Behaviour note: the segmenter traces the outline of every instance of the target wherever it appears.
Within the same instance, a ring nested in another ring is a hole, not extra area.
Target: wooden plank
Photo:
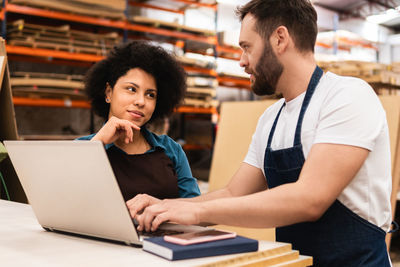
[[[83,90],[84,86],[83,82],[76,81],[60,80],[56,79],[36,78],[11,78],[11,86],[14,87],[32,86],[43,87],[55,87],[66,88]]]
[[[191,66],[195,66],[197,67],[213,69],[215,68],[215,64],[212,62],[205,60],[201,60],[188,57],[184,56],[176,56],[177,60],[183,64]]]
[[[205,88],[207,87],[202,88],[192,87],[188,87],[187,90],[187,94],[200,95],[204,95],[212,97],[214,97],[216,96],[216,92],[215,88]]]
[[[269,100],[265,101],[223,102],[221,108],[220,119],[217,132],[209,179],[209,190],[212,191],[222,188],[228,183],[243,161],[250,145],[252,136],[255,130],[259,118],[266,108],[273,104],[277,100]],[[275,228],[268,229],[250,228],[235,227],[221,226],[228,231],[234,231],[241,235],[262,240],[275,240]]]
[[[187,77],[187,85],[190,87],[216,87],[218,86],[218,82],[216,78],[203,77],[199,76],[191,76]]]
[[[87,4],[80,2],[69,1],[65,1],[57,0],[59,1],[47,0],[11,0],[10,3],[20,5],[24,5],[43,8],[53,10],[55,10],[91,16],[108,18],[117,19],[121,20],[124,19],[124,12],[123,14],[124,9],[118,10],[106,6],[100,5]]]
[[[308,256],[306,256],[300,255],[298,259],[280,264],[273,266],[276,267],[301,267],[310,266],[313,264],[313,260],[312,257]]]
[[[282,264],[299,259],[299,251],[298,251],[293,250],[288,252],[263,258],[247,262],[245,264],[233,265],[230,266],[234,267],[260,267],[275,266],[278,264]]]
[[[16,46],[21,46],[35,48],[45,49],[49,49],[57,51],[67,51],[71,53],[80,53],[87,54],[100,55],[104,55],[106,52],[101,49],[92,48],[86,47],[80,47],[69,45],[57,44],[45,42],[24,41],[18,40],[10,40],[7,42],[11,45]]]
[[[196,267],[221,267],[245,264],[247,262],[268,257],[279,255],[290,252],[292,248],[291,244],[287,243],[283,243],[277,242],[270,245],[274,246],[270,249],[247,253],[224,260],[222,260],[198,266]]]
[[[130,20],[136,23],[144,25],[149,25],[153,27],[163,28],[170,29],[177,31],[187,32],[189,33],[198,34],[206,36],[214,36],[216,35],[215,31],[214,31],[203,29],[196,28],[187,26],[174,22],[169,22],[142,16],[132,16],[131,15]]]
[[[20,19],[8,24],[8,32],[15,32],[24,31],[33,33],[44,34],[61,37],[67,37],[82,38],[85,40],[91,39],[94,40],[121,41],[122,39],[117,32],[99,33],[93,33],[85,31],[72,30],[68,24],[60,26],[53,26],[34,24],[27,23],[22,19]]]
[[[63,89],[45,88],[36,88],[32,87],[30,88],[13,88],[13,95],[17,97],[28,97],[33,99],[48,98],[53,98],[57,99],[64,98],[75,100],[85,100],[87,99],[86,94],[78,90],[67,90]]]
[[[57,73],[48,73],[34,72],[14,71],[12,74],[13,78],[16,77],[35,78],[40,78],[57,79],[69,81],[78,81],[82,82],[85,76],[81,75],[72,74],[74,75],[67,74]]]
[[[105,43],[99,42],[95,40],[78,40],[69,38],[61,37],[50,37],[39,35],[41,36],[33,35],[25,35],[21,32],[16,34],[12,34],[8,35],[8,40],[15,40],[31,42],[36,43],[41,43],[39,42],[48,43],[59,44],[71,46],[78,48],[87,48],[104,49],[108,50],[112,49],[115,43]]]
[[[187,98],[185,96],[184,101],[184,105],[188,106],[201,107],[205,108],[216,107],[219,105],[219,101],[217,100],[203,100],[199,99]]]
[[[392,192],[391,196],[392,220],[394,220],[396,211],[397,195],[398,190],[399,192],[400,172],[400,144],[399,140],[400,126],[400,96],[381,96],[379,97],[386,112],[387,119],[388,123],[390,140],[391,158],[392,176]],[[391,239],[392,234],[386,234],[386,243],[389,251],[390,247]]]

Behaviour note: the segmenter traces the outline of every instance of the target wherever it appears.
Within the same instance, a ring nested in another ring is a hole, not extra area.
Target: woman
[[[146,129],[146,124],[154,120],[163,118],[170,114],[183,98],[186,88],[186,74],[177,61],[161,47],[154,46],[142,41],[133,41],[114,48],[106,58],[96,64],[88,71],[85,81],[85,89],[93,108],[94,112],[106,120],[102,128],[95,134],[79,138],[79,140],[101,141],[105,146],[107,154],[123,195],[125,202],[139,194],[146,194],[162,199],[184,197],[194,197],[200,194],[196,179],[192,177],[191,171],[185,154],[180,146],[166,135],[158,136]]]

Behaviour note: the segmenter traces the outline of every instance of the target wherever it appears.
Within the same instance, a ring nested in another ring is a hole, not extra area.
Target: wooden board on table
[[[231,258],[197,266],[198,267],[234,267],[245,266],[249,267],[268,266],[274,266],[272,267],[281,266],[291,266],[296,267],[311,266],[313,261],[311,256],[299,255],[299,251],[293,250],[290,243],[271,242],[271,248],[267,249],[263,248],[256,252],[246,253],[232,257]]]

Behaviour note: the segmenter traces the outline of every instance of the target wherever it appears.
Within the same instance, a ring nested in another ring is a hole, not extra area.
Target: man
[[[368,84],[359,79],[339,76],[331,73],[323,74],[314,59],[314,48],[317,32],[317,14],[308,0],[253,0],[237,10],[242,22],[239,43],[243,51],[240,64],[250,76],[253,91],[260,95],[281,93],[283,98],[266,110],[260,118],[245,160],[225,188],[188,200],[167,200],[161,201],[146,195],[141,195],[127,203],[131,213],[140,223],[139,229],[154,230],[165,220],[186,224],[194,224],[202,222],[249,227],[276,227],[276,241],[289,242],[303,254],[313,256],[315,266],[391,266],[385,244],[385,234],[389,230],[391,219],[390,197],[391,191],[391,178],[388,128],[385,113],[376,94]]]

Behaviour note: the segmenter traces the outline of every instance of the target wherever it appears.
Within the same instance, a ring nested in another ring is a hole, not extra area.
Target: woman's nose
[[[145,100],[144,96],[140,95],[136,95],[136,97],[134,101],[134,104],[137,106],[143,106],[145,104]]]

